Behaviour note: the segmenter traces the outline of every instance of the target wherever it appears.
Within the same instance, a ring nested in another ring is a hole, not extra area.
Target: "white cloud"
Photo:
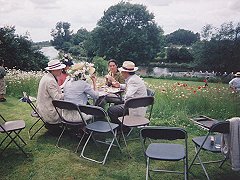
[[[20,0],[0,0],[0,26],[9,25],[15,25],[18,34],[24,34],[28,30],[34,42],[35,41],[51,40],[50,32],[52,28],[54,28],[57,22],[64,21],[71,23],[71,28],[75,32],[82,27],[91,30],[96,26],[98,20],[102,17],[104,12],[111,6],[117,4],[121,0]],[[144,4],[150,12],[154,13],[157,24],[162,27],[165,33],[170,33],[180,28],[190,30],[196,32],[201,32],[202,27],[207,24],[211,24],[214,26],[219,27],[222,23],[231,21],[236,22],[240,22],[240,3],[236,0],[197,0],[199,1],[191,0],[129,0],[129,2],[134,3]]]

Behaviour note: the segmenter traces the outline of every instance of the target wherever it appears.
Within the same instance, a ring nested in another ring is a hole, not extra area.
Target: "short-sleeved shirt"
[[[114,75],[112,72],[107,73],[109,74],[108,75],[112,76],[113,78],[121,84],[125,83],[125,81],[122,75],[118,70]]]

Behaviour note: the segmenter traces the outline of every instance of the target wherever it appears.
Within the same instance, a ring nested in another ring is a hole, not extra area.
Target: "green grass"
[[[61,142],[62,146],[69,150],[60,149],[56,147],[57,137],[51,136],[44,128],[35,136],[33,140],[29,140],[27,131],[34,122],[34,118],[30,116],[31,109],[27,103],[19,102],[17,97],[7,96],[7,102],[0,103],[0,112],[7,120],[22,119],[26,121],[26,128],[21,132],[21,136],[23,137],[27,144],[24,149],[30,157],[26,158],[13,143],[0,158],[0,179],[64,179],[68,180],[77,179],[115,179],[119,180],[132,179],[145,179],[145,161],[139,139],[128,143],[130,151],[133,157],[129,160],[125,147],[121,154],[117,148],[113,147],[104,166],[86,160],[79,157],[79,152],[74,154],[78,139],[67,136],[65,136]],[[155,90],[156,94],[151,125],[172,126],[182,127],[187,130],[189,137],[188,143],[189,147],[189,161],[190,163],[194,155],[194,148],[191,139],[196,136],[207,133],[195,126],[189,119],[190,116],[197,116],[202,114],[219,119],[226,119],[235,116],[240,116],[239,104],[239,96],[228,91],[227,85],[210,83],[207,89],[201,88],[199,91],[198,87],[204,84],[201,82],[189,82],[152,79],[144,79],[148,82],[148,86]],[[223,168],[219,169],[217,164],[207,165],[207,170],[211,179],[240,179],[240,174],[231,170],[229,162],[224,164]],[[203,171],[200,166],[194,166],[191,172],[195,175],[190,175],[190,179],[206,179]],[[158,173],[153,175],[154,179],[182,179],[183,175],[178,175]],[[96,147],[94,143],[89,147],[89,151],[94,157],[99,157],[104,147]],[[169,168],[180,168],[182,164],[175,165],[172,163],[161,162],[158,166]],[[215,159],[214,155],[210,154],[203,157],[206,159]],[[0,141],[5,136],[0,133]],[[30,92],[37,91],[31,89]]]

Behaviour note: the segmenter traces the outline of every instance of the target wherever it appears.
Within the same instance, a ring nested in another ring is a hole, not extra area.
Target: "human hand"
[[[119,88],[120,87],[120,83],[117,81],[113,81],[112,84],[113,87]]]
[[[90,77],[93,82],[96,82],[96,78],[97,79],[95,74],[92,74]]]

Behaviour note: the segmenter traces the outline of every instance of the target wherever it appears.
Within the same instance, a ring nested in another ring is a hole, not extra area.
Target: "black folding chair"
[[[121,131],[126,148],[127,148],[127,144],[126,139],[130,134],[133,128],[138,127],[140,127],[148,125],[150,122],[152,111],[153,106],[154,102],[154,97],[152,96],[147,96],[143,97],[140,97],[128,99],[125,103],[124,108],[124,113],[123,111],[124,116],[123,117],[119,117],[118,119],[121,123]],[[148,117],[136,116],[129,115],[129,113],[127,113],[131,107],[132,108],[134,109],[136,108],[147,107],[150,106],[150,109],[148,113]],[[125,137],[123,128],[125,127],[123,126],[131,128],[131,130]]]
[[[61,124],[62,122],[63,128],[61,134],[60,134],[56,144],[57,147],[59,147],[59,144],[60,140],[64,133],[67,128],[75,127],[76,128],[80,130],[84,127],[85,127],[86,123],[85,119],[83,117],[79,108],[77,104],[70,102],[69,102],[62,100],[53,100],[52,103],[54,106],[58,114],[61,119]],[[76,114],[79,114],[79,119],[78,121],[65,118],[64,115],[64,110],[70,111],[74,111],[78,113]],[[80,142],[83,138],[83,135],[80,140]],[[76,150],[77,152],[77,149]]]
[[[36,120],[32,126],[30,127],[28,133],[30,141],[32,139],[33,139],[34,136],[44,127],[45,123],[45,122],[40,114],[39,114],[35,105],[31,100],[27,94],[25,92],[24,95],[24,99],[29,105],[32,109],[31,116],[36,119]],[[36,124],[39,124],[37,123],[41,123],[41,126],[37,128],[37,129],[31,136],[31,131]]]
[[[230,133],[229,132],[229,121],[221,121],[212,125],[208,131],[206,136],[202,136],[193,138],[192,140],[195,145],[195,151],[196,153],[189,167],[189,171],[193,165],[201,165],[205,174],[208,180],[209,179],[210,179],[205,167],[204,164],[215,163],[220,163],[219,167],[221,167],[223,164],[227,159],[227,157],[225,157],[222,159],[221,160],[209,161],[204,162],[201,160],[200,153],[202,150],[207,151],[213,153],[221,153],[221,148],[222,147],[218,146],[221,145],[221,137],[222,135],[220,134],[219,133],[226,134]],[[195,163],[195,160],[198,159],[199,163]],[[214,134],[215,133],[217,133],[219,134]],[[218,145],[217,147],[216,144],[218,144]]]
[[[114,141],[116,141],[117,145],[121,152],[121,148],[118,141],[116,137],[118,124],[112,123],[109,120],[109,118],[106,112],[103,108],[95,106],[87,105],[79,105],[80,111],[86,114],[94,116],[94,121],[86,125],[86,129],[87,131],[84,135],[88,134],[89,133],[88,137],[82,149],[80,157],[82,157],[88,160],[104,165],[106,161],[108,155],[112,146],[113,146]],[[108,146],[108,148],[102,161],[96,160],[92,158],[85,156],[84,153],[86,149],[88,143],[91,138],[95,141],[95,143],[99,142],[100,143],[107,144]],[[100,135],[103,134],[107,134],[107,133],[111,135],[111,137],[112,138],[108,139],[108,142],[97,140],[96,141],[94,134],[97,133]],[[81,142],[80,140],[78,147],[79,147]]]
[[[188,139],[187,133],[184,129],[180,128],[168,127],[152,127],[148,126],[141,129],[140,133],[140,137],[145,157],[146,157],[146,180],[150,177],[150,171],[157,172],[175,173],[180,174],[184,174],[184,178],[188,180],[188,158],[187,137]],[[178,161],[183,160],[183,166],[184,171],[177,171],[162,169],[151,168],[150,165],[150,160],[161,161]],[[185,141],[181,143],[181,145],[179,141],[172,141],[174,140],[181,140],[181,139]],[[153,140],[164,140],[164,142],[154,141],[153,143]],[[146,140],[150,140],[150,143],[146,143],[149,142]]]
[[[0,116],[3,121],[3,123],[0,123],[0,132],[6,134],[5,138],[1,141],[0,146],[1,147],[5,141],[6,140],[9,138],[11,139],[8,143],[3,149],[0,153],[0,157],[2,155],[4,151],[8,148],[11,143],[14,143],[27,157],[27,155],[21,146],[15,141],[17,137],[18,138],[19,138],[22,143],[23,141],[24,145],[26,145],[25,141],[21,138],[20,133],[25,127],[25,121],[22,120],[6,121],[2,115],[0,113]]]

